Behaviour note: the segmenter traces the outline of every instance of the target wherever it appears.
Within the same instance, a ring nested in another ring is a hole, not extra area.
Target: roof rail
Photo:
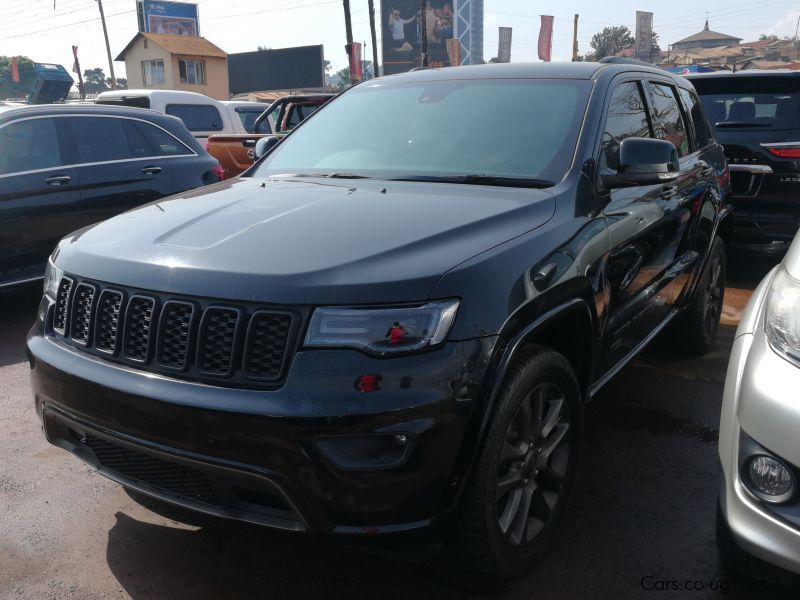
[[[651,63],[650,63],[636,59],[624,57],[616,56],[606,56],[598,61],[599,63],[606,64],[628,64],[651,67],[652,68],[657,68]]]

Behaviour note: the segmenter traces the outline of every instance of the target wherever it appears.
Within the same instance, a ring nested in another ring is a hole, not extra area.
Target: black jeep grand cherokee
[[[485,65],[421,71],[369,81],[346,92],[306,121],[241,178],[148,205],[64,238],[52,256],[38,319],[28,338],[36,405],[48,440],[74,453],[129,489],[201,511],[295,531],[365,534],[406,531],[444,522],[460,554],[481,573],[508,578],[524,572],[550,544],[575,476],[584,403],[670,322],[687,350],[702,353],[714,340],[720,312],[731,217],[727,204],[727,173],[722,150],[711,137],[696,96],[687,81],[637,64]]]

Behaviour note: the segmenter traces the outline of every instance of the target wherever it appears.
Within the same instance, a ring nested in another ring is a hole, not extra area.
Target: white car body
[[[267,104],[242,101],[220,101],[198,93],[186,91],[135,89],[133,90],[119,90],[104,92],[98,95],[96,102],[102,104],[121,104],[146,108],[181,118],[194,137],[204,144],[210,135],[219,134],[248,134],[239,113],[242,108],[256,106],[264,110],[269,106]],[[194,124],[180,114],[187,109],[191,111],[195,107],[209,107],[206,115],[212,114],[212,118],[202,120],[201,124]],[[216,116],[209,111],[216,110]],[[209,126],[203,126],[206,121]]]

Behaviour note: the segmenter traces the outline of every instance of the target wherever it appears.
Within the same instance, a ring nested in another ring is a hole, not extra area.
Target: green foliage
[[[94,68],[92,69],[85,69],[83,75],[85,93],[100,93],[112,89],[104,73],[102,68]]]
[[[594,60],[598,60],[607,56],[611,56],[624,49],[632,47],[635,40],[629,28],[625,26],[613,26],[605,28],[591,37],[590,46],[593,50]]]
[[[17,59],[20,82],[18,83],[12,81],[11,66],[11,57],[7,56],[0,56],[0,100],[4,100],[7,98],[25,98],[32,91],[35,81],[35,73],[32,60],[26,57],[19,57]]]

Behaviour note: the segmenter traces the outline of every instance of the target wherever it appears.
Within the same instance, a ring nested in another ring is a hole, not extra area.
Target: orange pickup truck
[[[315,94],[311,95],[291,95],[282,97],[271,104],[255,121],[253,134],[223,134],[209,136],[206,148],[209,153],[218,160],[222,167],[225,180],[238,175],[251,166],[254,162],[256,141],[268,135],[286,135],[297,125],[333,97],[336,94]]]

